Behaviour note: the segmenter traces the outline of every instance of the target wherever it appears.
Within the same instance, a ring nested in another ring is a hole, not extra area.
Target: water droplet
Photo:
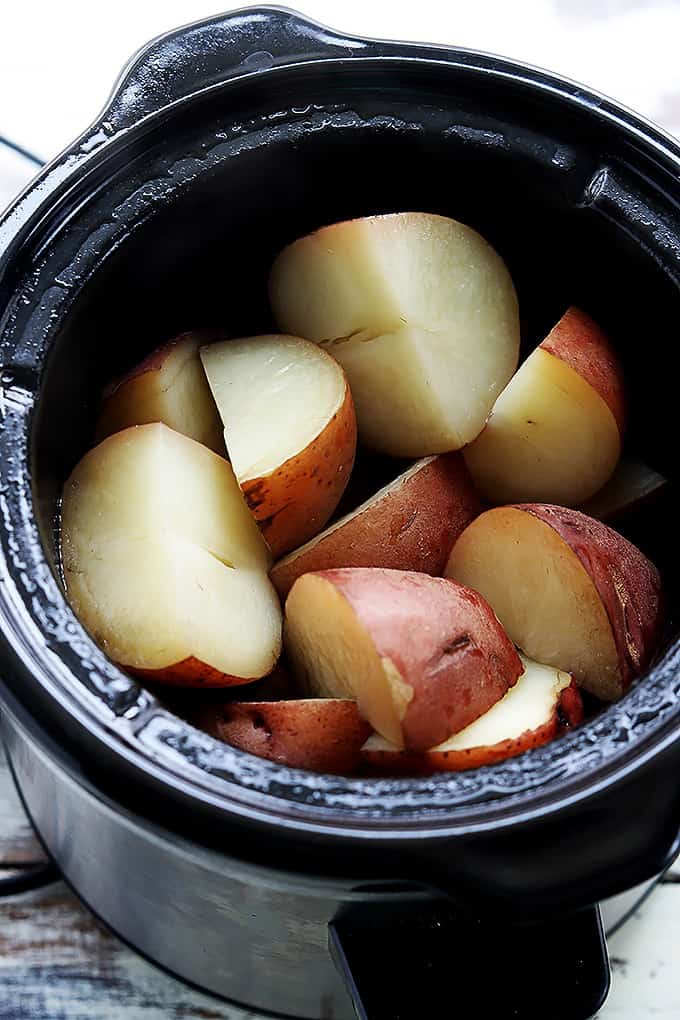
[[[273,66],[274,60],[273,55],[268,51],[256,51],[248,55],[242,62],[241,66],[247,68],[255,70],[260,69],[265,69]]]

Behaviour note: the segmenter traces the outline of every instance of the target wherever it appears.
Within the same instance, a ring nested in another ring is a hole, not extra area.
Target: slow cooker
[[[348,779],[287,769],[233,749],[199,732],[110,662],[84,631],[65,600],[57,561],[61,483],[89,444],[101,385],[164,340],[186,328],[224,326],[234,335],[271,330],[265,280],[273,257],[288,241],[326,222],[397,209],[429,210],[462,219],[484,234],[505,258],[517,286],[527,346],[573,301],[589,310],[614,337],[628,374],[632,405],[629,444],[672,481],[676,479],[674,331],[680,300],[680,147],[660,130],[601,96],[546,72],[470,50],[383,42],[340,35],[282,8],[241,10],[183,28],[153,41],[128,65],[97,122],[33,181],[0,220],[0,596],[2,736],[28,812],[61,872],[92,910],[134,947],[187,981],[254,1009],[295,1018],[415,1020],[446,1008],[488,1016],[582,1020],[597,1011],[610,980],[598,902],[658,875],[677,852],[680,821],[680,644],[673,626],[677,547],[673,509],[651,511],[636,539],[662,567],[669,594],[669,632],[653,668],[624,698],[560,740],[496,766],[422,779]]]

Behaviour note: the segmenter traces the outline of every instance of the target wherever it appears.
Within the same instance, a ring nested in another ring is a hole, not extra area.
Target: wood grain
[[[612,967],[612,988],[606,1004],[597,1016],[597,1020],[676,1020],[680,1015],[680,972],[677,965],[680,936],[680,884],[665,884],[657,887],[643,905],[608,942]]]
[[[0,1020],[255,1020],[256,1015],[194,991],[159,970],[128,949],[89,914],[61,882],[47,889],[0,902]]]

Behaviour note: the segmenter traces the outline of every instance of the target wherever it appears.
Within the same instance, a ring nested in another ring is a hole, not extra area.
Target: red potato
[[[476,231],[454,220],[428,213],[406,212],[364,218],[327,226],[289,245],[275,260],[270,279],[271,306],[281,329],[325,345],[346,371],[356,405],[360,436],[368,446],[393,456],[418,457],[459,449],[481,432],[494,401],[515,371],[519,352],[519,320],[516,293],[504,261]]]
[[[373,733],[364,746],[362,752],[364,763],[372,770],[382,774],[425,775],[440,771],[459,771],[499,762],[550,742],[566,730],[581,723],[583,718],[583,705],[578,687],[570,675],[523,658],[524,672],[515,685],[486,713],[447,741],[420,754],[397,750],[381,737]]]
[[[339,567],[379,567],[415,571],[437,576],[442,574],[452,545],[467,525],[482,509],[460,453],[450,453],[422,459],[356,509],[338,520],[310,541],[276,563],[270,576],[281,597],[285,598],[295,580],[304,573]]]
[[[575,510],[543,504],[526,504],[489,509],[469,525],[454,545],[445,574],[480,592],[489,601],[511,639],[531,658],[571,672],[582,687],[606,702],[618,699],[648,664],[658,642],[662,621],[661,585],[658,571],[636,547],[605,525]]]
[[[67,595],[81,622],[115,662],[134,674],[160,682],[185,685],[226,686],[262,677],[273,669],[281,650],[281,608],[269,577],[270,553],[247,507],[230,465],[204,446],[158,423],[117,432],[84,456],[63,487],[62,550]]]
[[[344,699],[309,699],[274,702],[232,702],[217,706],[207,706],[193,718],[195,725],[228,744],[263,758],[291,767],[332,774],[348,774],[356,771],[361,763],[361,749],[371,732],[371,726],[360,716],[356,702]]]
[[[312,696],[356,699],[361,715],[381,734],[398,747],[423,750],[461,730],[500,699],[516,681],[522,670],[520,659],[487,603],[476,593],[443,579],[411,572],[374,568],[345,568],[305,574],[295,582],[286,601],[285,642],[294,671]]]
[[[227,341],[202,348],[201,355],[205,372],[224,425],[224,433],[229,456],[247,502],[275,557],[305,542],[323,528],[341,498],[353,467],[356,445],[356,422],[352,397],[342,368],[333,358],[316,345],[294,336],[268,335]]]
[[[199,346],[217,335],[195,331],[181,334],[155,351],[105,391],[96,428],[96,443],[130,426],[159,422],[207,446],[223,457],[225,450],[221,422],[200,361]]]
[[[607,337],[589,316],[572,306],[536,350],[529,356],[497,399],[485,429],[463,453],[478,491],[491,503],[541,501],[574,506],[591,498],[610,478],[619,460],[625,419],[624,383],[621,367]]]
[[[565,313],[542,343],[541,348],[567,364],[596,391],[608,407],[616,421],[621,435],[625,427],[626,398],[622,367],[608,337],[587,313],[572,305]]]

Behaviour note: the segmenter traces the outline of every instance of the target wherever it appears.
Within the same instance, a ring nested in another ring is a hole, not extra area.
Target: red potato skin
[[[523,671],[521,660],[488,603],[479,594],[448,579],[430,577],[419,573],[375,568],[350,568],[318,572],[348,600],[361,624],[370,636],[380,656],[391,660],[405,683],[413,689],[413,695],[402,720],[402,732],[406,748],[421,751],[436,745],[467,726],[494,705],[517,680]]]
[[[131,675],[146,681],[180,687],[209,688],[229,687],[251,683],[261,677],[246,678],[229,675],[222,672],[192,656],[180,661],[158,669],[149,669],[133,667],[121,664],[121,668]]]
[[[580,309],[572,306],[565,313],[539,347],[565,362],[599,394],[612,412],[621,434],[624,430],[626,414],[625,390],[622,367],[609,339],[592,318]]]
[[[279,556],[309,540],[324,527],[341,498],[353,468],[356,448],[356,416],[349,387],[346,383],[345,396],[342,404],[323,430],[306,448],[280,466],[269,476],[240,482],[247,503],[275,557]]]
[[[169,354],[186,340],[195,335],[188,331],[177,336],[154,350],[139,363],[125,374],[109,383],[102,391],[102,399],[105,400],[111,397],[123,386],[135,378],[148,372],[160,370]]]
[[[620,673],[624,691],[647,666],[657,646],[663,623],[663,597],[660,576],[657,569],[638,548],[603,523],[576,510],[547,504],[514,504],[515,508],[531,514],[552,528],[577,556],[596,588],[609,619],[618,655]]]
[[[188,341],[192,341],[199,345],[205,345],[220,340],[226,339],[226,332],[219,330],[191,330],[183,332],[152,351],[149,355],[122,376],[108,383],[103,389],[100,402],[100,411],[95,430],[95,445],[112,434],[121,430],[118,415],[114,409],[112,423],[109,403],[120,389],[147,373],[160,371],[166,361],[177,347]],[[210,447],[221,456],[225,456],[224,442],[220,433],[211,438]],[[215,412],[217,422],[218,418]]]
[[[102,402],[112,396],[124,385],[130,381],[147,372],[160,370],[172,350],[189,339],[194,339],[198,344],[205,345],[227,337],[222,331],[199,330],[183,332],[155,349],[138,364],[123,375],[107,384],[102,391]]]
[[[364,507],[360,513],[347,515],[343,524],[327,534],[321,534],[311,547],[274,565],[270,577],[280,596],[285,599],[295,580],[304,573],[343,567],[380,567],[413,571],[438,576],[443,573],[451,547],[467,525],[480,513],[482,508],[461,454],[455,452],[441,455],[426,463],[401,485],[392,489]]]
[[[528,730],[517,738],[505,740],[494,745],[476,747],[455,751],[426,751],[422,753],[381,751],[362,751],[363,765],[369,773],[385,776],[425,776],[448,771],[461,771],[492,764],[511,758],[532,749],[546,744],[582,722],[584,713],[581,695],[576,683],[573,679],[571,684],[562,692],[552,718],[536,730]]]
[[[216,706],[208,706],[194,717],[195,725],[236,748],[277,763],[321,773],[347,774],[356,772],[361,762],[361,748],[370,735],[371,727],[359,714],[356,703],[350,700],[330,699],[311,699],[279,702],[234,702]]]

